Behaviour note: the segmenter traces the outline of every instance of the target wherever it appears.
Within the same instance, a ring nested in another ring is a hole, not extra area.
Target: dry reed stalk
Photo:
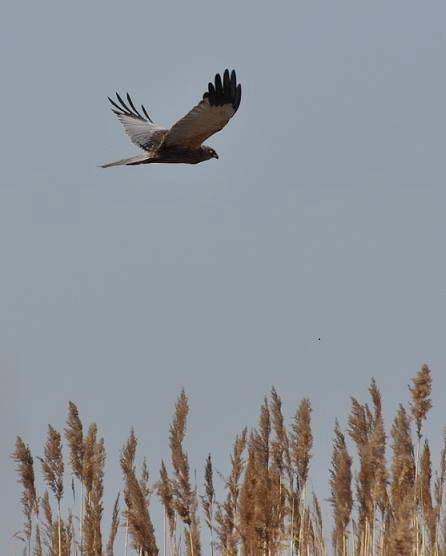
[[[76,405],[71,401],[69,401],[68,415],[66,423],[65,436],[70,452],[70,463],[73,474],[82,482],[83,479],[82,474],[84,448],[83,441],[83,428]]]
[[[313,493],[312,497],[313,517],[314,530],[315,540],[315,547],[314,552],[315,556],[323,556],[325,553],[325,544],[323,530],[323,524],[322,513],[320,505],[317,496]]]
[[[440,465],[439,472],[434,485],[435,507],[435,516],[436,540],[435,538],[436,546],[436,555],[439,555],[439,546],[440,542],[439,535],[441,517],[441,513],[443,506],[444,488],[446,477],[446,429],[443,434],[443,443],[440,460]]]
[[[259,427],[258,431],[254,431],[252,438],[256,467],[257,476],[255,492],[255,518],[256,544],[267,554],[272,549],[275,530],[274,515],[274,491],[272,487],[272,479],[269,466],[270,464],[271,442],[271,419],[268,400],[265,398],[260,410]]]
[[[225,552],[229,555],[237,554],[240,540],[239,511],[240,481],[243,472],[244,466],[243,454],[246,447],[247,430],[245,428],[235,439],[231,456],[231,472],[229,479],[225,480],[225,485],[228,492],[224,503],[218,505],[218,510],[216,516],[216,520],[219,525],[220,530],[219,534],[220,540],[224,539]]]
[[[418,548],[415,542],[415,537],[413,529],[413,487],[403,493],[400,497],[400,503],[394,509],[394,522],[389,534],[388,547],[389,545],[389,555],[413,556],[411,554],[418,554]]]
[[[60,433],[54,429],[51,425],[48,425],[48,435],[44,450],[44,458],[39,458],[42,464],[42,469],[45,481],[54,495],[57,503],[58,535],[58,554],[62,555],[62,530],[61,507],[61,500],[63,496],[64,488],[63,482],[64,466]]]
[[[53,521],[52,511],[48,492],[46,489],[40,501],[41,509],[43,513],[44,520],[43,524],[44,528],[44,544],[47,549],[50,556],[54,556],[57,552],[58,539],[57,538],[57,524],[55,525]]]
[[[63,527],[62,544],[62,554],[65,556],[71,556],[72,552],[73,536],[72,531],[73,533],[73,516],[70,510],[66,524],[65,523]]]
[[[411,411],[414,420],[418,447],[415,454],[410,414],[400,405],[391,429],[392,459],[390,466],[386,461],[386,441],[380,392],[373,380],[370,387],[371,407],[353,400],[348,429],[358,451],[359,461],[355,499],[357,513],[352,520],[352,460],[348,452],[345,438],[336,422],[330,474],[331,503],[334,523],[332,542],[335,556],[429,556],[446,556],[446,520],[444,516],[444,486],[446,479],[446,432],[439,469],[431,494],[432,465],[429,443],[426,439],[421,447],[422,427],[431,406],[431,379],[429,370],[425,365],[413,380]],[[282,556],[287,551],[300,556],[325,556],[321,509],[314,495],[312,506],[306,503],[305,492],[308,481],[312,444],[310,405],[307,399],[300,404],[289,431],[285,429],[280,398],[273,387],[270,400],[265,399],[261,407],[258,429],[252,431],[248,443],[246,429],[235,440],[231,457],[231,474],[224,480],[227,493],[224,502],[220,504],[215,499],[213,464],[209,455],[205,469],[205,494],[201,497],[204,515],[211,534],[210,552],[224,556]],[[26,520],[24,530],[25,552],[26,556],[77,556],[73,517],[70,511],[65,521],[61,514],[64,466],[60,434],[50,426],[41,464],[44,478],[57,503],[57,518],[51,507],[48,491],[38,500],[36,495],[32,456],[28,447],[18,437],[12,458],[15,462],[23,490],[22,504]],[[113,546],[119,526],[119,494],[114,506],[111,529],[107,547],[102,546],[101,523],[105,452],[103,439],[97,439],[97,427],[92,423],[85,438],[76,406],[70,403],[65,435],[70,451],[70,462],[73,473],[85,491],[81,508],[85,506],[81,531],[81,553],[90,556],[113,555]],[[162,462],[157,492],[164,506],[170,537],[169,556],[179,556],[182,550],[190,556],[199,556],[201,551],[196,488],[191,487],[187,452],[183,449],[188,411],[188,400],[183,390],[177,402],[170,432],[173,473],[171,480]],[[129,551],[127,533],[140,556],[150,556],[158,554],[149,512],[151,490],[147,463],[143,462],[141,474],[135,472],[136,438],[132,431],[121,455],[121,466],[123,471],[126,527],[125,554]],[[187,527],[174,541],[177,512]],[[218,543],[214,543],[213,532],[218,535]],[[247,444],[247,462],[243,457]]]
[[[239,524],[243,554],[248,556],[254,553],[256,545],[255,516],[256,491],[257,479],[256,461],[253,437],[252,434],[248,445],[248,455],[244,473],[244,478],[240,493],[239,506]],[[227,541],[225,535],[226,528],[222,528],[219,532],[220,547],[225,550],[227,546]]]
[[[173,421],[170,427],[170,444],[172,465],[174,470],[174,478],[172,482],[172,487],[174,498],[174,502],[176,511],[184,523],[187,527],[187,536],[188,540],[187,549],[191,556],[200,556],[201,550],[199,538],[199,522],[196,514],[197,504],[197,498],[196,491],[192,489],[190,479],[189,466],[187,453],[183,450],[183,441],[185,436],[188,411],[189,411],[188,400],[183,388],[175,406],[175,412]]]
[[[371,494],[372,485],[373,461],[371,452],[370,437],[372,433],[372,424],[373,418],[367,405],[361,405],[356,399],[352,398],[352,407],[349,419],[349,427],[348,431],[350,436],[356,445],[360,463],[360,469],[356,479],[356,494],[358,502],[357,539],[358,549],[360,554],[369,555],[369,531],[371,522],[374,518],[373,513],[373,506]]]
[[[412,401],[410,405],[412,414],[415,421],[417,437],[417,443],[415,461],[415,480],[418,486],[419,482],[420,464],[421,435],[422,424],[426,417],[428,412],[432,406],[430,397],[432,388],[432,382],[430,370],[425,363],[418,373],[412,380],[413,386],[409,388],[412,397]],[[415,533],[417,541],[417,546],[419,543],[419,535],[420,517],[418,513],[420,509],[417,503],[415,510],[416,517],[415,524]],[[416,488],[415,491],[415,496],[421,495]]]
[[[205,475],[205,495],[201,496],[202,506],[205,516],[206,523],[208,527],[210,536],[210,540],[211,556],[214,556],[214,540],[213,536],[214,526],[213,522],[214,520],[215,491],[213,481],[213,469],[211,455],[210,453],[206,460],[204,477]]]
[[[94,485],[96,462],[97,430],[97,425],[93,422],[89,427],[83,442],[82,455],[82,470],[81,468],[83,502],[82,503],[82,530],[80,542],[81,546],[81,554],[92,549],[93,540],[95,536],[93,515],[92,514],[92,502],[91,498]]]
[[[303,399],[300,404],[295,415],[292,425],[291,443],[292,449],[291,459],[295,467],[296,473],[300,488],[302,490],[307,481],[311,456],[311,452],[313,444],[313,438],[311,430],[311,415],[312,409],[309,399]]]
[[[35,545],[34,552],[34,556],[44,556],[42,544],[39,524],[37,524],[36,529]]]
[[[271,408],[271,416],[275,437],[272,443],[272,459],[275,466],[282,476],[286,471],[290,484],[292,483],[291,455],[290,452],[290,443],[287,431],[284,423],[284,419],[282,411],[282,402],[274,387],[272,387],[270,404]]]
[[[284,419],[282,411],[282,401],[274,387],[272,387],[270,399],[271,417],[274,433],[274,438],[271,444],[271,455],[273,472],[277,474],[277,478],[279,487],[277,497],[279,502],[277,519],[280,529],[281,537],[286,536],[286,521],[289,508],[287,505],[292,497],[292,493],[294,489],[294,475],[291,457],[290,443],[290,439],[284,423]],[[290,540],[292,535],[292,527],[290,527]],[[293,515],[290,523],[293,523]]]
[[[176,534],[176,524],[174,498],[172,484],[168,476],[168,473],[163,460],[161,463],[160,475],[160,479],[157,485],[157,492],[163,505],[168,522],[169,536],[169,545],[176,546],[174,541]]]
[[[29,446],[26,445],[20,437],[17,437],[14,451],[10,456],[16,464],[16,469],[19,476],[18,482],[22,485],[22,492],[21,501],[23,513],[25,517],[25,522],[23,532],[25,536],[28,550],[28,554],[31,554],[32,518],[34,513],[38,514],[38,508],[36,491],[33,458]]]
[[[380,510],[381,518],[381,524],[385,521],[386,517],[390,510],[390,505],[387,490],[387,482],[388,478],[386,458],[386,434],[384,428],[382,409],[381,395],[373,378],[369,390],[374,407],[373,428],[370,440],[373,465],[373,483],[371,491],[373,506]]]
[[[109,536],[106,548],[106,556],[114,556],[114,544],[115,540],[118,530],[120,522],[119,517],[119,505],[120,493],[118,493],[114,503],[112,515],[112,519]]]
[[[358,508],[358,516],[356,532],[358,549],[361,554],[370,555],[374,553],[377,538],[380,545],[382,541],[382,530],[376,530],[377,522],[376,511],[380,510],[381,528],[385,520],[390,507],[387,492],[387,476],[385,452],[386,448],[386,438],[382,415],[381,396],[374,380],[372,380],[369,390],[373,405],[373,412],[367,404],[362,405],[352,398],[352,408],[349,418],[349,433],[356,445],[360,463],[360,468],[356,481]]]
[[[91,486],[88,490],[88,496],[85,502],[85,521],[84,525],[85,545],[85,551],[92,556],[101,556],[102,552],[102,542],[101,523],[103,511],[102,496],[103,498],[103,482],[105,459],[105,451],[103,438],[94,443],[92,452],[92,460],[88,467],[91,472]],[[88,448],[84,453],[91,454]]]
[[[71,401],[69,401],[67,422],[66,420],[65,437],[70,453],[70,464],[72,472],[81,484],[80,508],[79,531],[79,542],[82,552],[83,538],[84,502],[84,489],[83,466],[84,455],[83,426],[79,414],[77,406]],[[73,485],[73,493],[74,491],[74,482]]]
[[[198,505],[197,492],[195,488],[192,499],[191,512],[191,523],[189,527],[189,542],[187,546],[187,552],[188,556],[197,556],[201,555],[201,549],[200,528],[198,514]]]
[[[411,437],[410,424],[410,420],[403,406],[400,405],[396,416],[393,423],[391,432],[393,457],[392,464],[391,499],[393,513],[395,513],[397,507],[401,507],[403,503],[408,507],[408,503],[406,497],[406,492],[414,492],[415,480],[415,466],[414,449]],[[410,506],[413,514],[413,504]]]
[[[420,471],[418,481],[419,490],[418,494],[421,513],[423,521],[422,549],[428,548],[431,554],[435,552],[436,536],[436,521],[435,510],[432,503],[431,486],[432,468],[429,444],[426,438],[421,458]]]
[[[291,460],[293,464],[299,496],[299,502],[297,510],[300,516],[304,514],[306,494],[306,486],[307,482],[313,443],[313,438],[311,430],[311,405],[309,399],[303,399],[300,403],[291,426]],[[296,551],[300,551],[300,546],[302,539],[304,523],[300,517],[299,522],[299,529],[297,533]]]
[[[156,543],[154,531],[149,512],[149,498],[151,491],[148,484],[149,479],[147,466],[143,463],[141,478],[137,479],[134,465],[137,443],[136,437],[132,428],[128,441],[122,449],[120,462],[125,484],[124,495],[126,506],[125,517],[127,518],[128,530],[134,544],[135,549],[141,552],[142,556],[157,556],[159,552]]]
[[[330,473],[330,480],[331,496],[329,500],[333,509],[333,516],[334,526],[332,536],[332,543],[336,556],[346,556],[348,549],[348,526],[350,521],[353,504],[353,499],[351,487],[352,475],[351,467],[352,465],[352,460],[348,452],[344,436],[340,429],[337,419],[335,423],[334,435],[332,459]]]

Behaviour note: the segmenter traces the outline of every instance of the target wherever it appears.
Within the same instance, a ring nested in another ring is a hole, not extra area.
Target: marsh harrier
[[[222,129],[236,112],[240,104],[241,98],[241,85],[237,83],[235,71],[230,72],[227,68],[223,74],[223,79],[218,73],[215,77],[215,82],[208,85],[208,90],[204,94],[202,100],[188,113],[174,124],[169,130],[154,124],[143,105],[140,106],[144,116],[137,110],[129,94],[126,95],[127,104],[116,92],[117,102],[109,98],[113,111],[123,125],[132,142],[145,151],[144,154],[106,164],[101,167],[105,168],[115,166],[126,165],[130,166],[153,163],[179,163],[196,164],[218,156],[214,149],[202,144],[206,139]]]

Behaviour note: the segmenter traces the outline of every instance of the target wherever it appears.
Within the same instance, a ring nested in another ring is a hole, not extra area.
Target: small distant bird
[[[216,150],[202,143],[209,137],[222,129],[229,121],[239,108],[241,97],[241,85],[237,83],[235,71],[226,69],[221,78],[220,74],[216,74],[214,83],[209,83],[208,88],[200,102],[187,114],[175,123],[169,130],[154,124],[143,105],[141,109],[145,117],[140,114],[128,93],[126,97],[128,104],[116,93],[118,103],[109,98],[113,111],[123,125],[132,142],[145,151],[144,154],[106,164],[101,167],[105,168],[113,166],[127,165],[131,166],[143,164],[158,163],[179,163],[196,164],[214,158],[218,158]]]

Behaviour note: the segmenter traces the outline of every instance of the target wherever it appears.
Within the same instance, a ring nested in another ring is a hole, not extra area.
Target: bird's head
[[[218,159],[219,157],[216,151],[212,148],[207,146],[203,146],[202,149],[203,152],[206,158],[205,159],[207,160],[213,158],[214,158]]]

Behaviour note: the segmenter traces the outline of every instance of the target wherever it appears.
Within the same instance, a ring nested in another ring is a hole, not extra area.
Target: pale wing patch
[[[191,148],[195,148],[199,146],[209,137],[222,129],[236,112],[231,104],[226,104],[222,106],[210,106],[208,99],[204,99],[185,116],[175,123],[168,133],[164,142],[164,146],[174,146]]]
[[[159,126],[154,124],[143,105],[141,105],[141,109],[145,117],[143,117],[135,106],[129,94],[126,95],[127,103],[116,93],[117,102],[109,97],[109,100],[112,106],[112,110],[117,116],[120,121],[123,125],[127,134],[133,143],[144,150],[150,151],[158,148],[163,140],[167,131]]]
[[[118,118],[123,125],[126,132],[132,142],[144,150],[150,150],[155,147],[159,146],[166,132],[166,130],[156,125],[150,123],[144,120],[123,114],[117,114]]]

